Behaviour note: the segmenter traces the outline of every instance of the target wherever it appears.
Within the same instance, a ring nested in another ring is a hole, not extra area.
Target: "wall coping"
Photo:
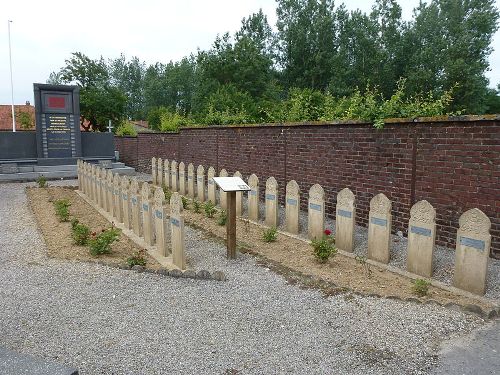
[[[347,125],[360,126],[373,126],[374,123],[360,120],[345,120],[343,121],[309,121],[295,122],[273,123],[243,124],[221,125],[204,125],[181,127],[179,131],[186,130],[223,129],[232,128],[261,128],[284,127],[315,126],[342,126]],[[446,126],[450,122],[470,122],[493,121],[500,121],[500,114],[493,114],[491,115],[472,115],[450,116],[419,117],[411,118],[390,118],[384,120],[385,124],[396,125],[405,125],[427,123]],[[168,134],[178,134],[179,132],[162,132],[140,133],[141,136],[147,135]],[[119,136],[122,138],[136,138],[129,136]]]

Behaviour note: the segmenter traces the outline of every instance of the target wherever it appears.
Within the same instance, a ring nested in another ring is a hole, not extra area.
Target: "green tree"
[[[60,82],[67,84],[75,84],[80,86],[80,101],[81,123],[86,130],[95,129],[104,130],[109,119],[116,123],[120,123],[124,117],[125,113],[127,99],[123,92],[118,88],[111,84],[107,66],[103,59],[97,60],[93,60],[82,53],[77,52],[72,54],[70,59],[65,60],[66,66],[54,75],[60,77]]]

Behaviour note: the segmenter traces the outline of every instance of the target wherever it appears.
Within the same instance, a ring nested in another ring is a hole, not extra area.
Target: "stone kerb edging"
[[[392,266],[388,264],[381,263],[370,259],[366,259],[366,263],[399,275],[412,279],[412,280],[423,279],[430,283],[434,287],[465,297],[487,304],[491,304],[496,307],[492,308],[488,313],[484,312],[481,307],[474,305],[470,306],[466,304],[462,309],[463,311],[476,313],[481,316],[491,318],[500,317],[500,305],[498,301],[486,298],[452,286],[447,285],[439,281],[430,278],[426,278]],[[279,230],[277,232],[280,234],[303,242],[309,244],[309,240],[293,234]],[[239,219],[243,222],[250,223],[266,229],[266,225],[240,217]],[[357,258],[355,254],[338,249],[338,253],[344,256],[354,259]],[[434,300],[428,300],[427,303],[434,303],[444,307],[453,307],[452,305],[461,306],[456,304],[441,304]],[[369,296],[382,297],[382,295],[374,294],[373,293],[363,294],[357,291],[357,294]],[[393,299],[402,299],[395,296],[386,296],[386,298]],[[412,298],[411,301],[419,303],[421,301],[416,298]]]
[[[135,266],[131,268],[127,265],[119,265],[119,268],[130,269],[140,272],[149,272],[176,277],[212,280],[222,281],[226,280],[225,274],[221,271],[210,272],[206,270],[201,270],[197,271],[189,269],[183,271],[173,262],[167,261],[167,258],[158,253],[157,248],[152,244],[148,245],[145,240],[135,234],[132,228],[128,228],[125,224],[120,222],[120,220],[115,220],[115,217],[98,205],[96,201],[88,196],[80,190],[76,190],[76,193],[109,221],[113,223],[117,228],[121,229],[123,233],[137,245],[147,250],[148,254],[152,256],[156,260],[164,267],[156,272],[156,271],[140,266]],[[109,266],[114,266],[114,264],[102,262],[100,263]]]

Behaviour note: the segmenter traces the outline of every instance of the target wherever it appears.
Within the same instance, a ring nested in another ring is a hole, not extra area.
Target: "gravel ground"
[[[432,305],[421,305],[377,298],[341,295],[325,298],[318,291],[306,290],[286,284],[283,278],[257,265],[251,256],[241,254],[237,261],[226,261],[224,247],[219,243],[205,238],[202,233],[190,229],[186,230],[188,255],[197,268],[223,269],[229,278],[227,282],[202,281],[171,278],[114,269],[94,264],[71,262],[46,258],[44,243],[27,205],[23,188],[27,184],[0,184],[0,306],[0,345],[21,352],[44,357],[79,368],[81,374],[279,374],[427,374],[437,362],[436,355],[439,343],[449,338],[462,336],[483,325],[483,319]]]
[[[451,249],[443,246],[436,245],[434,249],[434,271],[433,278],[451,286],[454,272],[454,261],[455,249]],[[390,262],[389,264],[404,270],[406,269],[407,251],[408,239],[400,235],[392,235]],[[500,260],[490,259],[488,266],[487,289],[485,297],[500,300]],[[368,237],[368,232],[367,228],[356,225],[355,230],[355,245],[354,254],[362,256],[367,256]],[[299,217],[300,236],[307,239],[307,223],[308,221],[307,212],[301,211]],[[278,213],[280,225],[279,229],[284,231],[285,217],[285,208],[281,205]],[[325,222],[325,227],[335,233],[335,220],[326,217]],[[259,211],[261,222],[264,225],[265,209],[265,204],[261,201],[259,204]],[[247,201],[244,197],[244,216],[247,217]]]

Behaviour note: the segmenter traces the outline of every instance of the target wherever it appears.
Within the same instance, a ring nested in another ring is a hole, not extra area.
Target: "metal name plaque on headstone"
[[[371,219],[371,223],[376,225],[386,227],[387,225],[387,221],[388,220],[375,217],[372,217]]]
[[[338,211],[338,215],[342,217],[351,218],[352,218],[352,212],[350,211],[339,209]]]
[[[411,233],[412,233],[428,237],[431,237],[431,230],[427,228],[424,228],[411,225]]]
[[[318,204],[310,203],[309,206],[309,208],[313,210],[320,211],[322,210],[322,206]]]
[[[460,237],[460,244],[464,246],[471,247],[476,249],[482,251],[485,249],[485,242],[481,240],[474,239],[466,237]]]
[[[38,158],[73,158],[82,156],[80,128],[79,88],[75,86],[34,84],[35,108],[36,115],[37,151]]]
[[[288,198],[287,199],[287,203],[291,205],[295,206],[297,205],[297,201],[296,199]]]

